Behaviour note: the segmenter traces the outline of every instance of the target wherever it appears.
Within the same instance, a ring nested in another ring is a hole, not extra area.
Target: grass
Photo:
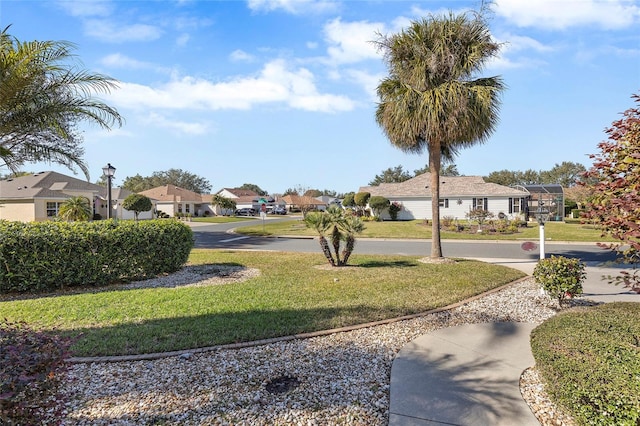
[[[421,239],[431,239],[431,226],[425,224],[423,220],[413,220],[411,221],[393,221],[377,222],[373,221],[365,222],[366,228],[359,238]],[[614,240],[601,237],[601,231],[592,226],[578,223],[548,222],[545,226],[545,236],[547,240],[556,241],[591,242],[601,242]],[[261,235],[265,236],[278,235],[302,235],[315,236],[316,232],[306,228],[302,220],[298,218],[283,222],[271,223],[267,221],[264,225],[254,226],[239,227],[236,232],[247,235]],[[443,230],[440,235],[442,239],[504,240],[537,240],[539,236],[539,227],[537,222],[529,223],[526,228],[520,228],[519,232],[514,234],[482,234],[466,232],[455,232]]]
[[[353,256],[350,264],[355,267],[336,270],[318,269],[327,262],[321,254],[293,253],[237,252],[213,250],[194,250],[190,257],[190,264],[233,264],[261,270],[261,275],[240,283],[202,287],[185,287],[126,290],[118,289],[1,301],[0,307],[3,317],[13,321],[25,321],[35,328],[79,336],[72,349],[74,356],[85,356],[135,354],[175,350],[254,340],[334,328],[421,312],[453,303],[513,281],[523,276],[521,272],[505,267],[466,260],[453,264],[428,264],[419,262],[417,257],[395,256]]]

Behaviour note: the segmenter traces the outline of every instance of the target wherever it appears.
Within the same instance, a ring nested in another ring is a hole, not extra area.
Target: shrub
[[[389,209],[389,214],[392,221],[396,221],[398,217],[398,213],[402,210],[402,204],[396,201],[395,201],[390,204]]]
[[[390,206],[390,201],[386,197],[380,196],[372,196],[368,199],[368,203],[373,212],[374,212],[374,216],[379,217],[382,211],[386,209]]]
[[[0,424],[29,425],[61,420],[63,404],[60,404],[59,382],[66,368],[64,360],[68,355],[68,350],[71,344],[70,339],[34,331],[23,324],[10,323],[5,320],[0,320],[0,377]]]
[[[531,335],[531,346],[535,361],[552,399],[572,414],[578,424],[591,425],[625,425],[634,426],[640,424],[640,353],[638,339],[640,335],[640,303],[610,303],[593,307],[565,311],[548,320],[534,330]]]
[[[450,228],[454,227],[455,219],[455,217],[451,216],[443,216],[440,222],[442,227],[446,228]]]
[[[186,262],[193,244],[193,233],[188,226],[175,221],[150,220],[142,222],[125,221],[73,222],[45,222],[29,223],[0,221],[0,292],[50,291],[68,286],[101,285],[119,281],[128,281],[176,271]]]
[[[549,258],[541,259],[534,269],[533,276],[536,280],[550,296],[558,299],[559,303],[562,303],[566,297],[573,297],[582,293],[582,283],[586,277],[585,268],[585,264],[578,259],[573,259],[560,256],[552,256]]]

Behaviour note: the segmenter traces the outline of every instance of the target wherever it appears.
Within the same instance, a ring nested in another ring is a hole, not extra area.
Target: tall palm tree
[[[89,198],[82,196],[75,196],[66,200],[60,207],[57,215],[62,219],[68,221],[88,221],[92,215],[92,211]]]
[[[16,173],[25,162],[45,161],[61,164],[73,170],[77,165],[89,180],[88,169],[83,160],[82,138],[76,127],[83,120],[107,129],[114,125],[121,125],[123,121],[117,110],[94,98],[94,93],[107,93],[118,86],[116,81],[108,76],[88,72],[76,64],[67,62],[73,59],[74,44],[62,41],[40,41],[22,42],[8,34],[8,26],[0,34],[0,167],[4,166]]]
[[[476,78],[487,60],[498,53],[500,45],[493,41],[484,18],[480,13],[450,14],[441,16],[430,15],[427,19],[412,22],[408,28],[390,36],[380,36],[376,43],[382,52],[390,74],[380,82],[377,91],[380,101],[376,113],[376,120],[392,144],[405,152],[422,153],[427,149],[429,157],[430,186],[432,201],[432,258],[442,257],[439,209],[440,187],[440,171],[443,158],[451,159],[457,154],[458,150],[487,140],[497,125],[501,91],[505,88],[500,77]]]

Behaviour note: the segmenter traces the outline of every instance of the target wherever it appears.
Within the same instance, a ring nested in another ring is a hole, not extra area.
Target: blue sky
[[[429,13],[478,9],[480,1],[312,1],[303,0],[193,1],[72,1],[0,0],[0,26],[21,40],[65,40],[75,43],[84,67],[118,79],[121,88],[101,98],[117,108],[127,123],[109,132],[95,127],[84,127],[85,158],[95,182],[107,161],[116,167],[116,186],[126,177],[177,168],[208,178],[215,191],[251,182],[274,194],[292,187],[327,189],[342,192],[355,191],[387,168],[401,165],[410,172],[426,165],[427,155],[405,154],[391,145],[375,122],[376,86],[387,70],[372,43],[377,33],[391,34]],[[462,175],[485,175],[498,170],[548,170],[565,160],[590,165],[588,154],[597,152],[597,144],[605,138],[604,130],[632,104],[630,96],[640,90],[640,1],[604,0],[495,0],[490,29],[496,40],[505,43],[499,57],[489,63],[484,75],[501,75],[507,85],[500,112],[500,124],[488,142],[463,150],[455,162]],[[26,171],[56,170],[71,175],[67,169],[45,164],[27,164]]]

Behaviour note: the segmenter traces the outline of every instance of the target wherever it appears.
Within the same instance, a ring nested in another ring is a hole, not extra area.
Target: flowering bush
[[[59,403],[61,398],[58,387],[60,379],[66,368],[64,361],[71,343],[69,339],[35,331],[24,325],[1,320],[0,325],[0,401],[0,424],[17,425],[43,424],[45,417],[50,421],[53,417],[60,419],[63,405]]]
[[[557,298],[560,304],[568,297],[571,298],[582,293],[582,283],[586,277],[585,268],[585,264],[578,259],[567,258],[562,256],[552,256],[549,258],[541,259],[534,269],[533,276],[546,292],[552,297]]]
[[[396,201],[393,201],[389,206],[388,210],[392,221],[396,221],[398,216],[398,214],[402,209],[402,204]]]

